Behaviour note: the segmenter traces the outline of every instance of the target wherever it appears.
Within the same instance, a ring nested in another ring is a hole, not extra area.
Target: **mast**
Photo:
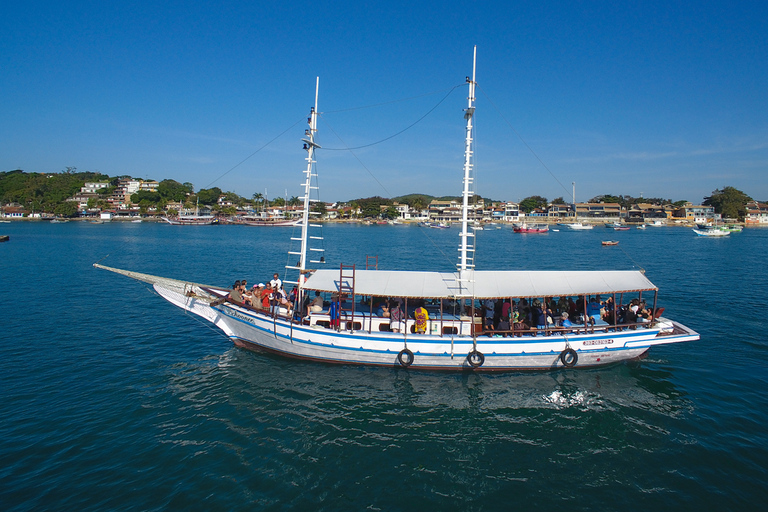
[[[289,267],[298,269],[300,274],[297,283],[300,294],[302,289],[305,278],[305,272],[307,269],[308,237],[308,230],[310,226],[310,209],[313,201],[310,199],[312,189],[317,189],[317,187],[311,185],[312,178],[317,176],[312,171],[313,166],[316,162],[314,158],[315,149],[321,147],[314,141],[317,128],[317,111],[319,87],[319,77],[317,77],[316,84],[316,90],[314,107],[312,107],[308,120],[309,128],[305,130],[304,147],[307,152],[307,165],[305,174],[303,204],[301,227],[301,244],[299,253],[289,253],[292,254],[298,254],[300,258],[298,263],[298,267]]]
[[[468,239],[475,237],[474,232],[469,232],[469,198],[474,195],[472,188],[473,178],[471,178],[473,149],[473,125],[472,121],[475,109],[476,63],[476,45],[473,54],[473,63],[472,78],[468,77],[466,79],[469,86],[468,105],[465,111],[466,126],[464,170],[462,203],[461,240],[459,250],[460,257],[458,265],[459,273],[459,287],[463,290],[467,281],[469,281],[469,273],[474,267],[474,258],[475,244]]]

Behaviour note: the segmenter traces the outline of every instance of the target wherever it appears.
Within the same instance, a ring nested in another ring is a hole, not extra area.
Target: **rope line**
[[[448,92],[440,101],[424,114],[411,124],[399,131],[381,140],[367,144],[354,147],[334,148],[320,148],[327,151],[346,151],[365,148],[380,144],[398,136],[419,123],[429,115],[452,94],[453,91],[465,84],[463,84],[452,87]]]
[[[209,188],[218,181],[231,172],[240,166],[248,160],[254,156],[262,150],[274,142],[296,126],[296,125],[305,120],[305,116],[304,116],[278,135],[269,141],[228,170],[215,179],[205,187],[202,188],[206,189]]]

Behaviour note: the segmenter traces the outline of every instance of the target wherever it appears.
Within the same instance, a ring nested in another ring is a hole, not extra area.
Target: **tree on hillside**
[[[719,213],[725,218],[735,218],[741,220],[746,216],[746,203],[752,200],[752,198],[736,188],[729,186],[725,186],[722,190],[718,189],[712,192],[712,195],[704,199],[703,205],[715,207],[715,213]]]
[[[167,179],[160,182],[158,186],[157,192],[163,199],[179,202],[184,201],[189,194],[193,193],[194,190],[190,183],[182,184],[174,180]]]
[[[218,204],[218,200],[222,193],[221,189],[217,187],[214,187],[210,189],[201,189],[197,194],[201,204],[203,204],[212,206]]]
[[[567,204],[563,197],[562,196],[553,200],[552,203],[553,204],[561,205],[562,204]]]
[[[539,196],[530,196],[523,199],[520,203],[520,208],[523,212],[528,213],[532,211],[537,208],[546,208],[547,204],[546,198]]]

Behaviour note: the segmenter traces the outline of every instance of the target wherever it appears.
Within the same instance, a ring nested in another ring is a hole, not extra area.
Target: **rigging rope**
[[[428,111],[414,122],[403,129],[385,138],[375,142],[354,147],[332,148],[322,148],[323,150],[330,151],[346,151],[370,147],[387,141],[403,133],[422,121],[424,119],[430,114],[451,95],[451,93],[459,87],[463,86],[465,84],[461,84],[455,86],[449,90],[447,94],[436,104]],[[358,107],[361,108],[370,108],[368,107]]]
[[[274,142],[296,126],[296,125],[305,120],[306,116],[304,116],[278,135],[269,141],[238,163],[215,179],[205,187],[202,188],[206,189],[209,188],[218,181],[231,172],[240,166],[248,160],[254,156],[262,150]]]
[[[502,119],[523,144],[547,171],[550,175],[561,187],[567,194],[569,193],[568,189],[564,186],[554,174],[541,159],[516,130],[486,93],[481,89],[478,83],[477,87],[480,89],[484,96]]]

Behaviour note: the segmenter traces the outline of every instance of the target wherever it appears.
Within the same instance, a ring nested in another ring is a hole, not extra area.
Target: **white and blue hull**
[[[402,364],[398,356],[406,347],[413,355],[411,368],[438,370],[471,370],[490,371],[545,370],[561,367],[595,367],[640,358],[654,345],[695,340],[699,338],[695,332],[670,321],[661,321],[660,326],[676,327],[675,334],[659,335],[661,327],[645,328],[641,326],[634,330],[592,332],[584,334],[555,334],[548,336],[494,337],[478,336],[475,341],[472,336],[428,335],[359,331],[338,331],[320,326],[307,326],[272,317],[228,303],[212,307],[209,301],[201,300],[155,284],[156,291],[170,302],[210,321],[224,332],[236,346],[252,350],[276,353],[285,356],[322,362],[384,366],[398,366]],[[566,365],[560,355],[568,348],[576,351],[576,363]],[[474,349],[483,355],[482,364],[473,366],[467,357]]]

